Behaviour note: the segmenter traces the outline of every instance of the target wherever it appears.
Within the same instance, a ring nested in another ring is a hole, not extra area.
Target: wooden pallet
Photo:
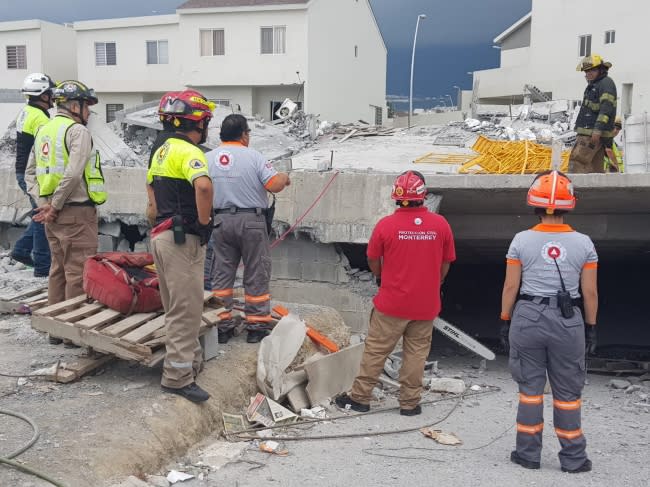
[[[22,314],[39,309],[47,305],[48,297],[47,286],[43,286],[29,291],[22,291],[0,297],[0,312],[19,312]]]
[[[165,340],[164,312],[138,313],[126,316],[82,295],[72,299],[36,310],[32,316],[32,327],[38,331],[50,333],[54,336],[70,340],[77,345],[91,348],[98,352],[114,355],[123,359],[136,361],[146,366],[152,367],[162,362],[165,354],[164,344]],[[205,291],[203,321],[200,331],[201,335],[219,322],[218,314],[225,310],[210,303],[213,294]]]

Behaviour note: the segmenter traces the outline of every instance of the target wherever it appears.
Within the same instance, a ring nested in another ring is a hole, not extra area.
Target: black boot
[[[583,473],[588,472],[592,470],[592,464],[591,460],[587,459],[582,465],[576,469],[572,470],[567,469],[564,467],[561,468],[562,471],[568,473]]]
[[[226,344],[233,336],[234,332],[233,328],[228,330],[218,330],[218,343],[221,344]]]
[[[170,388],[172,387],[161,386],[162,391],[167,393],[179,395],[187,399],[192,402],[196,403],[200,403],[205,401],[209,399],[210,395],[204,390],[194,382],[190,384],[181,388]]]
[[[357,412],[367,412],[371,409],[369,405],[360,403],[354,400],[346,393],[340,395],[335,398],[335,403],[339,408],[346,409],[351,409]]]
[[[520,457],[516,451],[512,451],[510,458],[512,462],[517,464],[525,468],[530,469],[540,469],[540,462],[529,461],[524,459]]]
[[[421,414],[422,410],[420,405],[418,404],[415,408],[409,409],[400,409],[400,415],[407,416],[413,416]]]
[[[249,330],[247,336],[247,343],[257,343],[259,342],[270,333],[266,330]]]

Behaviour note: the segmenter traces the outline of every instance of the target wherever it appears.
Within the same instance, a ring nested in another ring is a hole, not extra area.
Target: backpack
[[[136,253],[106,252],[97,254],[87,259],[84,265],[83,278],[83,288],[88,296],[110,308],[127,315],[144,312],[162,311],[162,305],[157,274],[146,267],[154,265],[153,256],[149,253],[144,252]]]

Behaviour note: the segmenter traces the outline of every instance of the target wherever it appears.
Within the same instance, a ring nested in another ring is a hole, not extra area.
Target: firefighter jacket
[[[617,100],[617,90],[614,82],[609,76],[605,75],[588,84],[585,90],[582,105],[578,117],[576,121],[575,130],[578,135],[584,135],[591,136],[594,132],[599,134],[604,138],[612,138],[616,114]]]

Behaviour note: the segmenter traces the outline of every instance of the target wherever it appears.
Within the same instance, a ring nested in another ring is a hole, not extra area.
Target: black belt
[[[550,304],[552,298],[548,297],[539,297],[528,295],[523,294],[519,295],[519,300],[530,301],[534,301],[540,298],[539,304],[548,305]],[[579,298],[573,298],[571,303],[575,306],[580,306],[583,301]]]
[[[64,207],[93,207],[97,205],[91,201],[86,201],[84,202],[71,202],[64,204]]]
[[[267,209],[261,208],[243,208],[231,207],[229,208],[214,209],[214,214],[220,214],[229,213],[233,214],[240,213],[256,213],[262,215],[267,215]]]

